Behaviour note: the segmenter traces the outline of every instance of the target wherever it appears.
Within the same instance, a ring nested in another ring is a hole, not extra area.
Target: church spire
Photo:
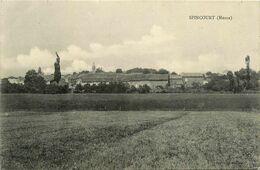
[[[92,68],[92,72],[95,73],[96,71],[95,61],[94,63],[93,61]]]

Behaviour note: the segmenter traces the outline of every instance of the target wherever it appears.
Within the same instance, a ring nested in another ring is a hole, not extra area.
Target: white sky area
[[[27,70],[41,68],[47,74],[53,73],[56,58],[55,54],[56,50],[61,58],[61,68],[62,74],[77,72],[84,70],[91,70],[92,63],[95,62],[97,67],[101,67],[106,71],[115,71],[116,67],[125,70],[136,67],[163,68],[179,73],[184,72],[222,72],[228,70],[237,70],[245,66],[244,59],[248,54],[251,58],[251,67],[258,71],[260,67],[260,2],[148,2],[74,2],[9,2],[1,1],[0,18],[0,49],[1,61],[0,76],[24,76]],[[213,15],[232,16],[232,20],[189,20],[189,15]]]

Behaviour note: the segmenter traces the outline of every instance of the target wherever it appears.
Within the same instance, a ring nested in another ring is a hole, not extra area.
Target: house
[[[43,75],[43,77],[47,84],[51,84],[49,83],[54,79],[54,75],[52,74],[50,75]]]
[[[183,86],[184,84],[183,77],[179,75],[170,75],[169,79],[170,77],[170,87],[175,88],[179,88]]]
[[[77,82],[74,84],[83,84],[81,85],[90,84],[90,85],[102,83],[117,82],[122,82],[129,83],[130,86],[138,87],[141,85],[147,85],[152,89],[154,89],[159,86],[165,87],[167,85],[168,81],[168,75],[166,74],[152,74],[134,73],[130,74],[122,73],[115,73],[109,72],[111,73],[91,73],[81,74],[75,77],[72,81]]]
[[[200,73],[181,73],[180,75],[182,76],[184,83],[186,87],[192,87],[193,83],[198,83],[196,84],[203,85],[208,83],[208,82],[205,77],[204,74]]]
[[[8,78],[8,81],[12,84],[24,84],[24,77],[14,77],[12,76]]]
[[[165,88],[167,86],[168,82],[168,74],[147,74],[137,73],[134,73],[130,74],[125,74],[126,76],[126,80],[124,80],[130,84],[130,86],[135,86],[136,88],[142,85],[148,85],[152,90],[158,88],[156,87],[161,87]]]

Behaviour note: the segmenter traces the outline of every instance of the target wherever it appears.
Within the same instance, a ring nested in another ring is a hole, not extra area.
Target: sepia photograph
[[[0,169],[6,170],[94,169],[113,170],[190,169],[216,170],[223,169],[260,169],[260,1],[158,1],[148,0],[137,1],[133,0],[121,1],[100,0],[82,1],[57,1],[53,0],[31,1],[13,1],[1,0],[0,6]]]

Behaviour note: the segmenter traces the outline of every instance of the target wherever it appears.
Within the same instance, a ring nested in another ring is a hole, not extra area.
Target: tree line
[[[134,68],[124,71],[120,68],[117,68],[115,71],[115,73],[124,73],[129,74],[134,73],[151,74],[167,74],[171,73],[167,70],[162,68],[158,70],[151,68],[141,68],[135,67],[137,68]],[[97,68],[95,72],[98,73],[104,73],[105,71],[101,68],[99,68],[101,67]],[[88,69],[83,71],[79,72],[79,74],[85,74],[89,73]],[[172,72],[171,74],[176,74],[176,72]],[[77,74],[75,71],[73,74]]]
[[[148,93],[152,90],[151,89],[148,85],[141,85],[136,88],[135,86],[130,86],[129,83],[117,82],[108,82],[110,83],[106,83],[92,84],[93,85],[87,84],[83,85],[79,84],[77,84],[73,92],[76,93]]]
[[[207,72],[206,75],[210,77],[210,81],[206,84],[202,86],[198,85],[197,83],[193,83],[192,86],[193,89],[199,89],[203,88],[204,90],[211,91],[217,91],[239,93],[243,91],[253,90],[254,91],[258,91],[260,90],[259,83],[260,76],[260,72],[257,73],[257,72],[251,69],[250,70],[250,77],[247,76],[247,70],[243,68],[238,71],[232,72],[233,71],[229,71],[224,75],[219,75],[216,73]],[[248,78],[250,79],[248,82]]]
[[[47,83],[41,74],[38,73],[34,70],[30,70],[25,74],[24,84],[13,84],[9,82],[7,78],[2,79],[1,82],[1,92],[4,93],[42,93],[50,94],[67,93],[69,92],[69,88],[68,84],[61,85],[55,82],[48,84]]]
[[[153,90],[146,84],[138,87],[130,86],[129,83],[118,82],[114,82],[94,84],[90,85],[90,84],[81,85],[81,84],[76,85],[74,89],[70,89],[68,83],[63,83],[54,81],[48,85],[43,76],[34,70],[29,70],[26,74],[24,81],[24,84],[13,84],[9,82],[7,78],[1,79],[1,93],[41,93],[50,94],[73,93],[148,93]],[[250,81],[248,81],[247,70],[242,68],[238,71],[234,72],[229,71],[224,75],[220,75],[216,73],[208,72],[205,75],[211,79],[207,84],[201,84],[197,82],[193,82],[191,87],[187,87],[184,83],[181,87],[173,89],[169,87],[158,87],[159,91],[156,92],[208,92],[212,91],[219,92],[226,92],[239,93],[245,91],[259,91],[260,89],[259,85],[260,73],[250,69]]]
[[[148,85],[142,85],[137,88],[133,86],[131,86],[127,83],[119,82],[101,83],[92,85],[88,84],[83,85],[79,84],[76,85],[74,90],[69,88],[69,87],[68,83],[58,83],[55,81],[53,81],[49,84],[46,82],[42,75],[38,73],[34,70],[29,70],[26,74],[24,82],[24,84],[20,84],[10,83],[7,78],[2,79],[1,82],[1,92],[4,93],[32,93],[49,94],[53,94],[76,93],[149,93],[151,89]]]

